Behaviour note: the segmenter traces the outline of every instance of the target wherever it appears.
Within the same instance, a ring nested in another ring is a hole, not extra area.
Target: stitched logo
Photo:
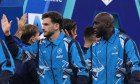
[[[57,51],[58,54],[61,54],[62,52],[62,48],[58,48]]]
[[[112,55],[117,55],[119,53],[117,52],[113,52]]]
[[[114,47],[113,45],[113,50],[116,51],[118,49],[116,45]]]
[[[60,56],[56,56],[56,58],[63,58],[63,55],[58,55]]]
[[[101,53],[101,50],[99,50],[98,52],[97,50],[97,54]]]

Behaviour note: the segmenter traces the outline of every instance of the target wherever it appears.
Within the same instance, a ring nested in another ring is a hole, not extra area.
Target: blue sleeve
[[[88,70],[91,66],[91,53],[90,48],[91,48],[90,46],[86,53],[84,57],[86,62],[88,66]]]
[[[13,38],[19,46],[20,42],[21,44],[21,40],[19,39],[15,36],[13,36]]]
[[[132,63],[131,76],[130,81],[129,79],[129,84],[140,84],[140,61],[139,52],[134,41],[130,39],[130,41],[129,39],[125,46],[126,53],[128,57],[128,58]]]
[[[30,46],[26,47],[25,46],[21,48],[18,46],[16,42],[11,35],[9,36],[5,36],[5,40],[9,50],[11,53],[13,57],[13,58],[20,59],[20,57],[23,61],[23,59],[27,61],[28,60],[33,59],[31,58],[36,56],[34,55],[36,55],[38,51],[36,50],[38,50],[37,47],[38,47],[37,44],[38,41],[34,43]],[[28,59],[29,58],[31,59]]]
[[[18,54],[16,58],[17,59],[19,59],[23,61],[23,60],[26,61],[33,59],[36,57],[38,50],[38,46],[37,45],[38,41],[32,44],[32,45],[27,47],[25,46],[21,47],[23,48],[18,47],[19,49]]]
[[[70,50],[70,51],[72,58],[71,62],[74,67],[78,69],[77,72],[78,70],[77,75],[78,75],[77,84],[87,84],[88,83],[88,79],[87,81],[89,74],[88,75],[87,65],[85,61],[84,56],[84,55],[80,46],[78,42],[74,42],[71,47]]]
[[[90,53],[91,55],[90,48],[91,48],[90,46],[86,53],[84,57],[85,59],[86,60],[90,58],[91,58],[91,57]]]
[[[0,39],[0,56],[1,54],[0,59],[0,63],[1,67],[0,65],[1,70],[0,75],[0,84],[8,84],[9,78],[14,74],[14,70],[15,68],[13,59],[9,51],[8,50],[7,46],[6,46],[4,41]]]
[[[130,39],[131,40],[128,40],[125,46],[126,53],[128,57],[128,59],[132,62],[133,66],[132,67],[132,71],[131,69],[132,72],[136,70],[140,70],[140,65],[139,67],[140,61],[139,52],[134,41]]]
[[[92,44],[87,51],[88,52],[84,55],[86,56],[84,57],[88,66],[88,70],[89,69],[91,68],[91,56],[92,56],[92,69],[94,68],[98,68],[95,66],[100,65],[99,62],[99,61],[95,54],[96,54],[95,51],[96,51],[95,46],[92,45],[94,44]],[[91,49],[92,47],[92,51],[91,53]],[[91,54],[92,54],[92,55],[91,55]]]

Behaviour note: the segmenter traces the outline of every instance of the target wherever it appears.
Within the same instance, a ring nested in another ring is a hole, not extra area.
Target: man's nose
[[[94,24],[93,27],[94,30],[96,28]]]
[[[41,29],[42,29],[43,31],[44,27],[43,25]]]

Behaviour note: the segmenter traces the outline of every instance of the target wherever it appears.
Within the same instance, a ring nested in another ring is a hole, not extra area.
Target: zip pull
[[[53,46],[53,42],[51,42],[51,46]]]
[[[108,41],[106,41],[107,43],[108,46]]]

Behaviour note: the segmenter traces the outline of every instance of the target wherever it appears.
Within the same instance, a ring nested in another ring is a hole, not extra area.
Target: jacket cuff
[[[77,82],[77,84],[88,84],[88,76],[80,75],[78,75]]]
[[[0,84],[8,84],[10,77],[14,76],[13,75],[12,72],[5,70],[1,72],[0,75]]]
[[[7,41],[9,43],[13,41],[12,35],[8,35],[10,36],[5,36],[5,40],[7,44]]]
[[[140,71],[136,70],[137,71],[133,71],[131,75],[131,79],[129,80],[128,84],[140,84]]]

